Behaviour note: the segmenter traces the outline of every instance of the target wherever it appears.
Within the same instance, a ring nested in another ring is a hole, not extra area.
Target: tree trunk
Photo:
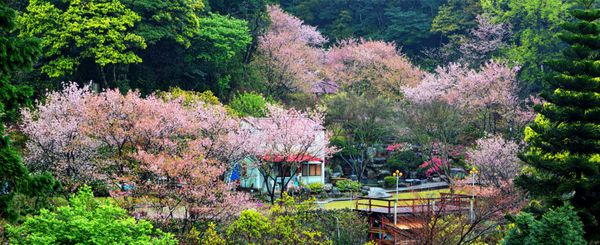
[[[98,69],[100,73],[102,82],[102,86],[104,89],[108,89],[108,83],[105,72],[104,71],[104,67],[98,66]]]

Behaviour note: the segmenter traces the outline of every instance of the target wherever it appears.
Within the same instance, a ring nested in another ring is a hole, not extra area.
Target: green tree
[[[532,244],[576,245],[587,244],[584,239],[583,225],[572,206],[567,205],[555,209],[551,209],[545,213],[537,220],[532,213],[522,212],[514,218],[514,223],[508,226],[512,227],[502,241],[502,244],[507,245]]]
[[[563,58],[554,60],[550,64],[555,72],[544,81],[545,87],[541,95],[547,102],[536,108],[538,115],[534,122],[525,130],[525,139],[529,144],[529,149],[520,156],[526,165],[524,173],[516,179],[516,183],[527,191],[535,198],[542,200],[548,207],[561,205],[566,198],[574,206],[585,226],[586,236],[593,241],[600,239],[599,229],[600,213],[600,162],[600,102],[598,77],[600,73],[598,65],[600,46],[600,23],[596,20],[600,19],[600,11],[596,9],[573,10],[571,13],[576,20],[562,25],[565,31],[559,36],[571,47],[563,51]],[[593,1],[587,1],[590,7]]]
[[[192,44],[190,40],[200,30],[200,18],[199,13],[204,9],[204,4],[202,0],[165,0],[161,1],[147,0],[123,0],[122,3],[141,17],[141,21],[135,26],[135,33],[143,37],[150,46],[162,40],[169,39],[188,47]]]
[[[79,69],[82,63],[89,61],[97,66],[104,87],[109,87],[108,74],[112,74],[112,83],[117,82],[117,65],[124,64],[138,63],[142,61],[132,48],[146,48],[145,39],[131,31],[134,25],[140,21],[140,16],[126,7],[118,0],[95,0],[89,1],[77,0],[69,1],[66,6],[53,4],[45,0],[31,0],[26,12],[19,19],[20,26],[23,36],[31,36],[43,38],[42,45],[44,57],[43,64],[41,68],[42,72],[52,78],[62,78],[71,75]]]
[[[212,13],[201,19],[202,27],[197,35],[192,38],[192,46],[185,58],[191,61],[188,65],[187,72],[197,74],[199,79],[213,82],[207,87],[216,92],[217,97],[224,98],[232,87],[232,76],[236,76],[238,81],[241,79],[244,56],[248,46],[252,44],[252,38],[247,21],[227,16]]]
[[[0,1],[0,109],[3,112],[1,116],[2,122],[13,121],[18,117],[20,106],[30,104],[29,98],[33,92],[30,87],[22,86],[18,86],[11,83],[12,77],[18,72],[30,70],[33,64],[41,53],[40,44],[39,39],[15,37],[16,25],[16,12],[5,3],[5,1]]]
[[[244,117],[248,116],[257,117],[266,117],[268,109],[267,106],[267,100],[261,95],[256,93],[250,92],[245,92],[235,96],[229,105],[238,115]]]
[[[20,38],[15,35],[16,17],[16,12],[6,5],[5,1],[0,1],[0,112],[1,116],[0,121],[0,218],[14,220],[18,218],[20,211],[14,204],[14,197],[23,193],[39,197],[43,197],[47,195],[44,191],[55,188],[55,183],[49,175],[30,176],[20,157],[19,153],[12,147],[10,138],[5,133],[4,124],[10,121],[14,121],[18,116],[20,106],[29,103],[29,97],[32,92],[31,88],[23,86],[16,86],[11,83],[12,76],[18,72],[30,69],[32,64],[41,53],[38,40],[30,38]]]
[[[371,97],[370,94],[360,95],[343,92],[323,98],[323,103],[327,109],[326,122],[327,128],[333,132],[332,143],[343,150],[334,155],[339,158],[350,167],[360,182],[366,171],[367,166],[372,163],[374,159],[370,153],[376,145],[386,143],[392,142],[394,138],[394,130],[392,121],[394,116],[391,102],[381,96]]]
[[[172,235],[153,228],[150,222],[143,220],[137,220],[127,215],[126,211],[106,200],[102,202],[95,200],[91,188],[86,186],[70,198],[68,206],[59,207],[54,213],[43,209],[39,215],[27,218],[21,226],[7,226],[7,234],[11,244],[176,244],[177,240]]]
[[[534,89],[539,86],[541,76],[542,78],[545,71],[544,63],[549,60],[556,57],[555,55],[562,47],[558,34],[560,30],[560,24],[568,19],[568,11],[572,6],[573,1],[557,0],[482,0],[481,3],[485,13],[489,14],[495,21],[511,25],[512,34],[509,41],[509,46],[503,50],[504,58],[521,66],[520,79],[526,82]]]

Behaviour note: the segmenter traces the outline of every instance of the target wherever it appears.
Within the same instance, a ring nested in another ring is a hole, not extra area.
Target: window
[[[302,176],[321,176],[321,164],[302,164]]]

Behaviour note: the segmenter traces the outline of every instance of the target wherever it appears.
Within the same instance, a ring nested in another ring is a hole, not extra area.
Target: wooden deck
[[[410,244],[414,243],[415,239],[424,228],[432,215],[444,215],[454,213],[465,213],[469,212],[472,200],[476,206],[476,204],[471,196],[457,194],[441,193],[441,196],[437,198],[427,198],[399,199],[397,207],[397,221],[395,225],[393,221],[395,200],[391,200],[378,198],[358,198],[355,202],[355,210],[366,214],[369,218],[369,233],[370,240],[374,241],[378,244]]]
[[[425,198],[403,199],[398,199],[397,212],[399,214],[414,214],[416,215],[428,212],[435,212],[439,211],[448,212],[457,212],[468,211],[470,208],[471,196],[456,194],[442,193],[439,198]],[[390,214],[394,214],[394,208],[395,200],[376,198],[361,197],[355,200],[355,210],[358,211],[371,213]]]

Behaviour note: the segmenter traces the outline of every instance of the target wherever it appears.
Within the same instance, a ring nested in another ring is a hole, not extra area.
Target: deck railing
[[[434,198],[408,198],[398,199],[397,209],[404,209],[409,208],[412,213],[436,211],[447,206],[452,206],[459,211],[469,207],[472,197],[468,195],[445,193],[440,193],[440,197]],[[363,197],[359,197],[355,199],[355,209],[361,211],[386,213],[390,214],[393,213],[395,200],[393,199]]]

